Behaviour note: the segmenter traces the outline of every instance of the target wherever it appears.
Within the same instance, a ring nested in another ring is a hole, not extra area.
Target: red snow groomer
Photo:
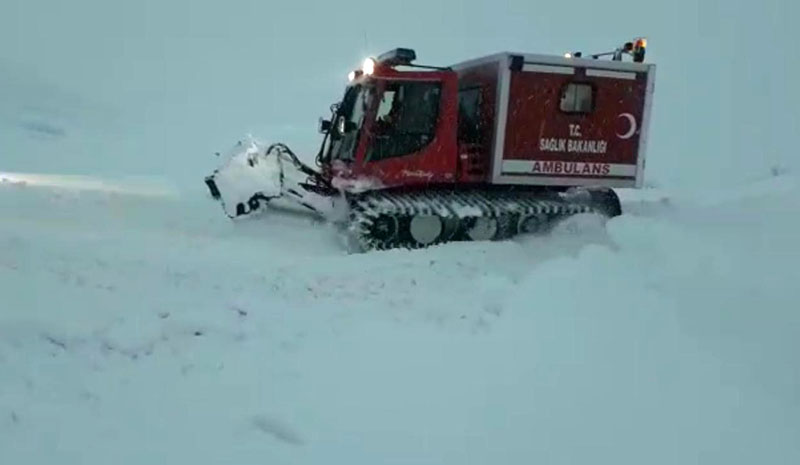
[[[563,56],[500,53],[445,67],[415,65],[415,51],[401,48],[366,60],[360,70],[351,72],[342,101],[332,106],[332,119],[320,121],[320,131],[325,134],[314,168],[302,162],[283,144],[240,143],[237,153],[205,180],[213,196],[221,200],[228,215],[234,218],[257,211],[279,196],[318,213],[329,214],[333,202],[345,201],[347,214],[338,218],[363,249],[414,248],[456,240],[497,240],[524,233],[545,231],[559,220],[574,214],[594,212],[611,218],[621,213],[620,203],[612,188],[642,187],[646,144],[654,85],[655,66],[644,62],[646,40],[636,39],[611,52],[583,57],[580,52]]]

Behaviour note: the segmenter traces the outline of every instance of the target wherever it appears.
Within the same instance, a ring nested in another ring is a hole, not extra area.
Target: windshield
[[[330,133],[329,155],[331,159],[350,161],[354,159],[355,153],[358,143],[365,112],[370,87],[362,85],[357,85],[348,88],[340,106],[334,116]]]

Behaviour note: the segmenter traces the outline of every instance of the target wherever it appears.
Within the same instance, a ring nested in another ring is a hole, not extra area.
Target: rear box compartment
[[[503,53],[453,66],[459,74],[459,88],[466,89],[480,86],[483,90],[483,113],[491,123],[491,135],[488,149],[491,159],[491,184],[628,187],[642,187],[646,147],[655,74],[655,65],[649,64],[522,54]]]

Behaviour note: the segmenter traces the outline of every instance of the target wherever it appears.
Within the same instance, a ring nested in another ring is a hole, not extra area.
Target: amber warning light
[[[625,44],[625,51],[631,54],[634,62],[638,62],[640,63],[644,61],[647,43],[646,38],[636,38],[633,42],[629,42]]]

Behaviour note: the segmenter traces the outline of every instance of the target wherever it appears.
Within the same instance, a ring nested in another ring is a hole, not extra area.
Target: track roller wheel
[[[466,237],[473,241],[488,241],[506,239],[515,234],[515,229],[510,215],[495,216],[477,217],[469,218],[464,221]]]
[[[443,234],[445,231],[445,227],[441,218],[436,215],[425,215],[419,214],[412,217],[409,223],[409,236],[417,245],[422,247],[430,245],[442,239]]]
[[[492,240],[497,236],[500,226],[496,217],[477,217],[475,218],[470,218],[466,220],[466,235],[473,241],[487,241]]]

